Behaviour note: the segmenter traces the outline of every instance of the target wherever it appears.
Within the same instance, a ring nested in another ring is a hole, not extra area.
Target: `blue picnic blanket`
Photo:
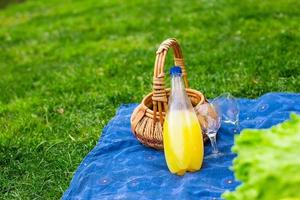
[[[183,178],[172,174],[168,171],[162,150],[158,151],[145,147],[139,143],[131,132],[130,125],[130,116],[137,104],[121,105],[115,116],[104,129],[100,139],[95,147],[84,159],[76,171],[68,189],[65,192],[62,199],[80,199],[84,200],[91,199],[107,199],[111,200],[116,199],[173,199],[200,199],[202,200],[221,199],[221,194],[226,190],[234,190],[239,184],[230,168],[232,161],[235,156],[230,150],[234,142],[234,135],[240,132],[232,126],[223,124],[218,134],[218,146],[223,155],[216,157],[211,156],[211,148],[208,143],[205,147],[205,156],[203,166],[201,170],[195,173],[187,173]],[[268,128],[284,121],[288,119],[291,112],[300,113],[300,94],[286,93],[268,93],[257,99],[238,99],[240,110],[240,123],[241,129],[248,128]]]

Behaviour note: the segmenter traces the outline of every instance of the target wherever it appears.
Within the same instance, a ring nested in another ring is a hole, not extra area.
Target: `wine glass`
[[[236,98],[229,93],[225,93],[210,101],[212,102],[206,102],[198,107],[197,110],[200,114],[199,120],[201,124],[201,127],[203,131],[208,137],[211,143],[212,147],[212,153],[215,155],[219,153],[216,140],[216,136],[219,129],[222,123],[233,124],[237,129],[239,126],[239,109],[238,104]]]
[[[218,149],[216,141],[216,136],[221,124],[221,114],[218,112],[220,111],[219,106],[212,103],[205,102],[205,103],[200,105],[198,109],[199,114],[200,112],[200,116],[199,118],[203,132],[207,135],[211,143],[212,147],[212,152],[213,154],[217,154],[219,152]]]
[[[214,101],[210,102],[217,107],[218,107],[219,111],[219,113],[221,116],[221,121],[224,123],[231,124],[235,126],[237,129],[239,126],[239,109],[238,104],[236,98],[229,93],[225,93],[223,94],[212,100]]]

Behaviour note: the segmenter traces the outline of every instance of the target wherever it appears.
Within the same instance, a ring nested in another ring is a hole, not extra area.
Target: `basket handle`
[[[184,83],[186,88],[189,88],[189,86],[187,78],[187,74],[185,68],[182,52],[178,42],[177,43],[176,39],[172,38],[173,39],[168,39],[162,42],[159,47],[156,53],[156,58],[154,66],[153,87],[153,94],[152,98],[153,104],[153,112],[154,116],[153,119],[156,120],[157,112],[158,111],[160,122],[162,125],[163,123],[163,117],[162,112],[167,112],[168,108],[167,102],[168,102],[166,90],[164,82],[164,75],[165,77],[164,68],[167,53],[170,48],[174,49],[173,50],[175,67],[176,66],[180,66],[182,70],[182,74]]]

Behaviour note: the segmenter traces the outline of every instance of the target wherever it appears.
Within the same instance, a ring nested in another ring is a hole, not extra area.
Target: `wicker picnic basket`
[[[165,88],[164,79],[165,75],[164,70],[165,61],[168,50],[171,48],[173,49],[174,59],[175,66],[180,66],[182,69],[183,78],[186,89],[187,94],[190,99],[198,117],[199,121],[201,124],[205,123],[199,113],[200,105],[207,101],[202,93],[194,89],[190,89],[188,84],[187,75],[182,54],[181,49],[176,39],[167,39],[161,43],[156,53],[156,58],[154,66],[153,88],[153,92],[144,97],[140,105],[136,107],[131,117],[131,127],[134,134],[141,143],[145,145],[159,150],[163,149],[163,124],[165,115],[168,109],[168,98],[170,94],[170,88]],[[207,141],[207,136],[203,134],[204,141]]]

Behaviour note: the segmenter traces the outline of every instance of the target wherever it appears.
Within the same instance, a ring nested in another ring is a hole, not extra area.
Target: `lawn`
[[[122,103],[139,102],[145,94],[151,91],[151,83],[156,49],[161,41],[169,37],[176,37],[181,44],[186,61],[191,86],[203,92],[209,98],[226,91],[240,97],[254,98],[271,91],[300,92],[300,8],[300,0],[290,0],[263,1],[255,0],[242,1],[234,0],[204,0],[192,2],[178,0],[168,1],[131,1],[125,4],[114,0],[62,1],[58,0],[28,1],[12,4],[0,10],[0,199],[59,199],[68,186],[74,172],[80,162],[96,143],[103,128],[114,115],[116,109]],[[170,55],[166,66],[172,66],[172,60]]]

